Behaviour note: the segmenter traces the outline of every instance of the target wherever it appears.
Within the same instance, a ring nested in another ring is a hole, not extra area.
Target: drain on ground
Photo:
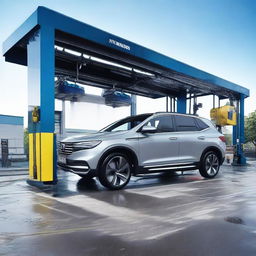
[[[244,224],[243,220],[241,218],[232,216],[233,217],[227,217],[226,216],[225,221],[236,224]]]

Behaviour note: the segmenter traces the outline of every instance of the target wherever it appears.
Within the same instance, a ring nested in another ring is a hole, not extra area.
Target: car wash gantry
[[[199,106],[195,99],[200,96],[213,95],[213,108],[211,115],[218,125],[233,125],[233,143],[235,147],[237,164],[245,164],[246,160],[243,154],[244,130],[244,99],[249,96],[249,90],[243,87],[200,70],[119,37],[96,28],[64,15],[43,7],[39,7],[3,44],[3,53],[6,61],[27,66],[28,70],[28,110],[29,148],[29,176],[31,180],[49,183],[55,183],[57,179],[56,154],[56,137],[54,133],[54,122],[55,98],[70,100],[75,100],[80,96],[75,92],[78,87],[70,93],[68,84],[72,82],[106,89],[106,92],[117,91],[134,95],[140,95],[153,98],[167,97],[167,111],[183,113],[191,112],[191,101],[193,104],[194,114]],[[229,99],[232,106],[221,107],[219,102],[223,99]],[[131,113],[136,114],[136,103],[131,100]],[[216,109],[214,96],[218,97],[218,105]]]

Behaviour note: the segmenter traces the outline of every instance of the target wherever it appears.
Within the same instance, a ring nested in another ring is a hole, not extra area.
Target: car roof
[[[207,119],[196,115],[191,114],[187,114],[174,112],[167,112],[161,111],[163,112],[156,112],[152,115],[164,114],[177,115],[183,116],[187,116],[203,119]]]
[[[187,114],[174,112],[158,111],[160,112],[150,113],[146,113],[135,115],[134,117],[146,116],[150,117],[151,116],[155,116],[164,114],[175,115],[185,116],[201,119],[205,120],[210,121],[209,119],[195,115],[191,114]],[[128,116],[127,118],[131,117],[132,116]]]

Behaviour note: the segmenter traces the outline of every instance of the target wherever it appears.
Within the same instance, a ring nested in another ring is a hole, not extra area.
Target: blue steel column
[[[246,164],[246,159],[244,155],[243,149],[243,145],[245,141],[244,126],[244,102],[245,96],[241,94],[240,97],[240,105],[239,122],[239,136],[238,159],[238,163],[242,165]]]
[[[180,113],[186,114],[186,92],[182,92],[177,98],[177,112]]]
[[[232,141],[232,145],[236,147],[236,152],[235,152],[237,156],[238,149],[237,148],[238,141],[239,127],[239,115],[240,111],[239,106],[239,102],[237,99],[236,104],[237,120],[236,119],[237,125],[235,126],[233,126]]]
[[[54,133],[55,126],[54,122],[55,100],[55,89],[54,85],[55,65],[55,51],[54,47],[55,33],[54,29],[50,27],[43,27],[39,30],[41,30],[41,54],[40,58],[41,66],[40,72],[41,94],[41,132],[45,132]]]
[[[237,126],[233,126],[233,129],[232,136],[233,134],[232,139],[232,144],[235,145],[237,144]],[[237,120],[239,118],[237,115]]]
[[[30,146],[36,147],[36,152],[37,158],[41,157],[37,164],[40,174],[36,179],[39,181],[54,181],[57,179],[56,172],[56,154],[54,130],[54,114],[55,106],[54,102],[55,98],[54,82],[55,64],[55,53],[54,46],[55,32],[53,28],[45,26],[41,26],[41,28],[37,31],[34,34],[30,39],[27,47],[28,69],[28,127],[30,135],[37,133],[33,140],[31,135]],[[40,121],[34,124],[31,117],[31,113],[34,107],[39,107]]]
[[[135,95],[131,95],[131,104],[130,111],[130,115],[133,116],[137,114],[137,103],[136,96]]]
[[[30,40],[28,46],[28,99],[29,111],[31,111],[34,106],[40,106],[40,122],[37,126],[37,132],[54,132],[54,71],[55,67],[54,38],[54,29],[46,27],[41,27],[34,35]],[[29,120],[28,126],[29,128],[29,132],[33,132],[32,130],[33,124],[29,113]]]

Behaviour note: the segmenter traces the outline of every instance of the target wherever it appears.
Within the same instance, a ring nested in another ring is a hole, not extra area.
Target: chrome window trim
[[[155,113],[150,116],[137,126],[130,130],[135,130],[136,132],[140,132],[139,131],[144,125],[146,123],[152,118],[159,116],[165,115],[169,115],[173,117],[172,118],[176,115],[190,117],[196,118],[200,120],[202,120],[202,118],[201,117],[190,114],[175,113],[171,112],[159,112]],[[152,135],[155,134],[172,133],[178,133],[195,132],[203,132],[210,128],[210,126],[208,126],[208,127],[202,130],[198,131],[182,131],[164,132],[160,132],[152,133]],[[175,120],[173,120],[175,128],[176,128],[176,125]]]

